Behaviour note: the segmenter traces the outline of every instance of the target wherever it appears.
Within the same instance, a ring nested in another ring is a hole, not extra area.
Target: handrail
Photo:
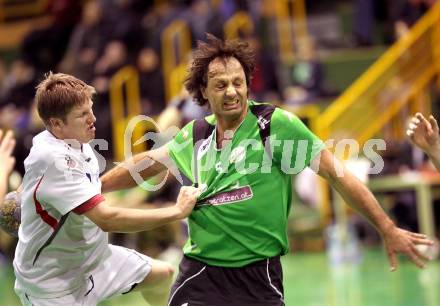
[[[191,39],[189,27],[184,19],[176,19],[168,25],[161,35],[162,53],[162,64],[164,76],[165,92],[166,101],[170,101],[175,96],[180,93],[180,89],[176,91],[176,86],[171,83],[170,78],[172,71],[183,63],[187,64],[187,57],[191,50]],[[177,39],[177,46],[175,43]]]
[[[32,2],[20,3],[14,3],[8,2],[4,0],[0,0],[0,22],[1,22],[8,18],[17,18],[17,17],[33,15],[34,16],[43,13],[48,4],[49,0],[36,0]]]
[[[328,137],[331,130],[331,125],[335,122],[339,120],[341,115],[358,102],[361,96],[367,94],[379,84],[373,84],[382,76],[389,74],[394,75],[399,74],[393,70],[400,68],[397,65],[399,60],[405,60],[409,49],[414,46],[419,39],[431,29],[434,29],[432,37],[439,34],[434,34],[438,30],[435,30],[435,26],[440,20],[440,5],[438,2],[410,31],[407,36],[403,37],[397,42],[384,54],[359,78],[333,103],[322,113],[317,124],[318,127],[317,134],[324,138]],[[431,41],[432,54],[437,60],[439,57],[439,46],[440,40],[436,40],[437,44]],[[438,60],[432,64],[439,66]],[[436,70],[439,71],[438,67]]]
[[[238,11],[225,22],[224,27],[224,33],[226,39],[234,39],[239,38],[239,32],[240,30],[244,31],[245,36],[249,36],[253,34],[254,30],[254,25],[252,20],[249,14],[244,11]]]
[[[137,70],[131,66],[125,66],[118,71],[110,80],[110,92],[109,90],[110,99],[111,115],[113,131],[113,141],[114,159],[120,161],[124,160],[124,135],[127,124],[131,117],[141,114],[139,79]],[[142,132],[138,127],[133,134],[133,138],[137,139],[142,136]],[[143,150],[147,149],[142,147],[139,151]],[[124,91],[126,94],[126,100],[124,96]]]
[[[391,122],[391,126],[395,133],[398,129],[403,136],[404,131],[404,117],[415,111],[423,111],[429,108],[427,96],[426,92],[431,80],[440,74],[440,3],[437,2],[411,29],[408,33],[392,46],[332,104],[319,116],[312,125],[314,132],[323,139],[342,137],[356,139],[360,145],[376,135]],[[328,186],[321,179],[321,214],[324,224],[329,221],[331,211],[330,207]],[[396,138],[396,133],[392,134]]]

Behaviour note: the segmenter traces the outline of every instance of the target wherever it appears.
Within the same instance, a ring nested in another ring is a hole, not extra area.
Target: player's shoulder
[[[46,168],[52,164],[57,160],[66,156],[71,155],[68,144],[61,140],[56,138],[49,132],[46,130],[37,135],[33,138],[32,147],[28,156],[25,161],[25,166],[32,166],[42,168]]]
[[[301,120],[299,118],[298,116],[297,116],[293,113],[285,109],[278,107],[275,109],[272,117],[273,121],[283,124],[281,123],[296,123]]]
[[[288,122],[295,122],[300,119],[294,114],[278,106],[271,103],[265,102],[257,102],[253,100],[248,100],[248,104],[251,111],[257,118],[262,117],[272,124],[273,123],[282,125]]]

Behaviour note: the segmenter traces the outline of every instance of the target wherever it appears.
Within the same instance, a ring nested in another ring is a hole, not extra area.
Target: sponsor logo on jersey
[[[70,168],[75,168],[77,164],[75,160],[70,156],[65,156],[66,163],[69,169]]]
[[[267,127],[265,126],[271,122],[260,115],[259,117],[258,115],[258,121],[257,119],[258,124],[260,127],[260,128],[264,130]]]
[[[242,187],[227,191],[216,194],[204,200],[198,206],[212,205],[216,206],[228,204],[235,203],[251,199],[253,197],[253,193],[251,188],[249,185]]]

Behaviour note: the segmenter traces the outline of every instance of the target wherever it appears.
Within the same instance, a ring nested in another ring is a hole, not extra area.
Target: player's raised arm
[[[136,179],[137,174],[144,180],[152,177],[166,170],[170,160],[167,146],[163,146],[157,149],[143,152],[135,155],[131,158],[119,164],[101,177],[102,185],[102,193],[134,187],[139,183]]]
[[[138,232],[152,229],[168,223],[182,219],[188,216],[194,207],[197,197],[200,193],[200,189],[187,186],[183,186],[180,191],[175,205],[166,208],[150,209],[145,210],[141,209],[132,209],[108,206],[105,202],[102,202],[83,214],[103,230],[107,232]]]
[[[420,113],[416,113],[411,119],[406,133],[412,143],[424,151],[429,157],[433,163],[436,168],[440,171],[440,141],[439,128],[436,119],[431,115],[428,120]]]
[[[408,256],[412,262],[422,269],[425,265],[425,261],[429,259],[419,252],[416,247],[418,245],[432,245],[434,242],[428,239],[425,235],[414,233],[398,228],[386,214],[367,187],[339,163],[335,157],[327,150],[323,150],[319,162],[319,167],[318,174],[327,180],[331,186],[337,190],[348,204],[367,219],[378,231],[382,236],[390,263],[392,272],[397,269],[397,253],[402,253]]]

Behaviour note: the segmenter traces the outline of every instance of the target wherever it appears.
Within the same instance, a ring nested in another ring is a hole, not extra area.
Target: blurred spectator
[[[32,136],[40,130],[41,126],[35,120],[33,113],[35,109],[34,103],[35,87],[38,82],[35,69],[25,61],[19,59],[12,63],[11,68],[4,81],[4,86],[0,98],[0,128],[10,129],[14,130],[18,141],[14,153],[17,160],[16,170],[23,175],[24,171],[23,159],[28,155]]]
[[[355,4],[354,21],[354,30],[355,42],[357,46],[369,46],[373,43],[374,18],[374,0],[355,0]]]
[[[51,1],[49,7],[49,12],[53,17],[53,21],[48,27],[34,30],[26,36],[21,47],[22,56],[33,66],[39,71],[44,72],[54,68],[62,58],[66,50],[72,30],[79,19],[81,12],[81,5],[80,1],[72,0],[58,0],[56,1]]]
[[[277,64],[272,54],[265,52],[265,50],[261,48],[261,44],[258,39],[254,38],[247,39],[255,51],[255,64],[256,62],[255,70],[252,76],[252,80],[250,90],[252,94],[252,98],[263,101],[269,101],[274,99],[279,100],[280,96],[281,98],[280,82],[278,78]]]
[[[9,129],[26,129],[29,122],[29,111],[33,102],[35,91],[35,87],[37,83],[35,69],[23,60],[16,60],[12,63],[10,73],[5,77],[3,89],[0,98],[0,125]]]
[[[143,26],[149,30],[149,39],[148,44],[152,47],[161,55],[161,36],[166,27],[172,23],[176,19],[180,18],[182,11],[174,2],[170,1],[159,1],[154,7],[154,12],[148,13],[144,16],[143,21]]]
[[[419,0],[406,0],[401,8],[400,8],[397,21],[395,23],[395,31],[397,39],[405,35],[412,26],[416,23],[418,19],[426,13],[430,6],[434,3],[433,1]]]
[[[13,62],[9,73],[5,76],[3,89],[0,99],[0,107],[2,107],[11,104],[18,108],[29,109],[34,97],[35,91],[35,87],[37,83],[35,69],[24,60],[18,59]]]
[[[164,85],[163,78],[158,55],[154,49],[146,47],[139,52],[137,59],[137,68],[139,72],[139,78],[143,113],[151,116],[154,115],[158,115],[165,107]]]
[[[87,2],[84,7],[81,20],[75,28],[70,41],[67,52],[60,65],[60,70],[67,73],[71,73],[87,82],[91,82],[93,75],[93,65],[104,50],[106,44],[111,40],[112,34],[112,24],[104,20],[103,15],[103,10],[101,2],[96,0],[92,0]]]
[[[98,60],[95,65],[94,71],[95,75],[94,79],[92,83],[99,95],[108,93],[109,87],[110,78],[120,69],[128,63],[127,48],[123,42],[118,40],[113,40],[108,43],[105,47],[103,55]]]
[[[298,45],[298,60],[294,65],[291,73],[292,81],[292,86],[287,87],[284,92],[286,103],[294,105],[308,103],[316,101],[319,98],[323,98],[336,95],[336,92],[328,88],[325,82],[324,69],[322,64],[317,57],[314,43],[309,40],[305,40]]]
[[[112,40],[105,47],[103,55],[98,59],[94,67],[94,77],[92,82],[92,86],[95,87],[97,94],[94,100],[94,112],[100,115],[95,124],[96,126],[96,139],[104,139],[112,143],[112,128],[110,102],[109,92],[111,79],[114,75],[114,74],[128,63],[127,49],[123,42],[118,40]],[[104,157],[109,158],[111,157],[112,150],[102,151]]]
[[[192,33],[193,46],[198,40],[202,40],[206,37],[206,33],[211,33],[218,37],[223,37],[223,25],[224,21],[221,16],[218,10],[214,9],[212,2],[207,0],[192,0],[189,8],[183,16],[183,18],[187,21]]]
[[[144,13],[152,5],[150,1],[136,0],[114,0],[109,2],[103,2],[108,4],[104,6],[104,16],[107,22],[113,25],[112,36],[112,40],[119,40],[123,42],[127,48],[128,57],[134,58],[144,44],[144,35],[141,23]]]
[[[161,112],[157,118],[157,123],[158,129],[162,132],[166,131],[171,128],[171,134],[176,126],[178,130],[185,125],[191,121],[195,119],[200,119],[207,116],[211,113],[206,106],[199,106],[193,99],[189,94],[185,88],[183,87],[180,95],[176,97],[169,102],[167,107]],[[167,132],[167,137],[175,136],[174,134],[170,136]]]

